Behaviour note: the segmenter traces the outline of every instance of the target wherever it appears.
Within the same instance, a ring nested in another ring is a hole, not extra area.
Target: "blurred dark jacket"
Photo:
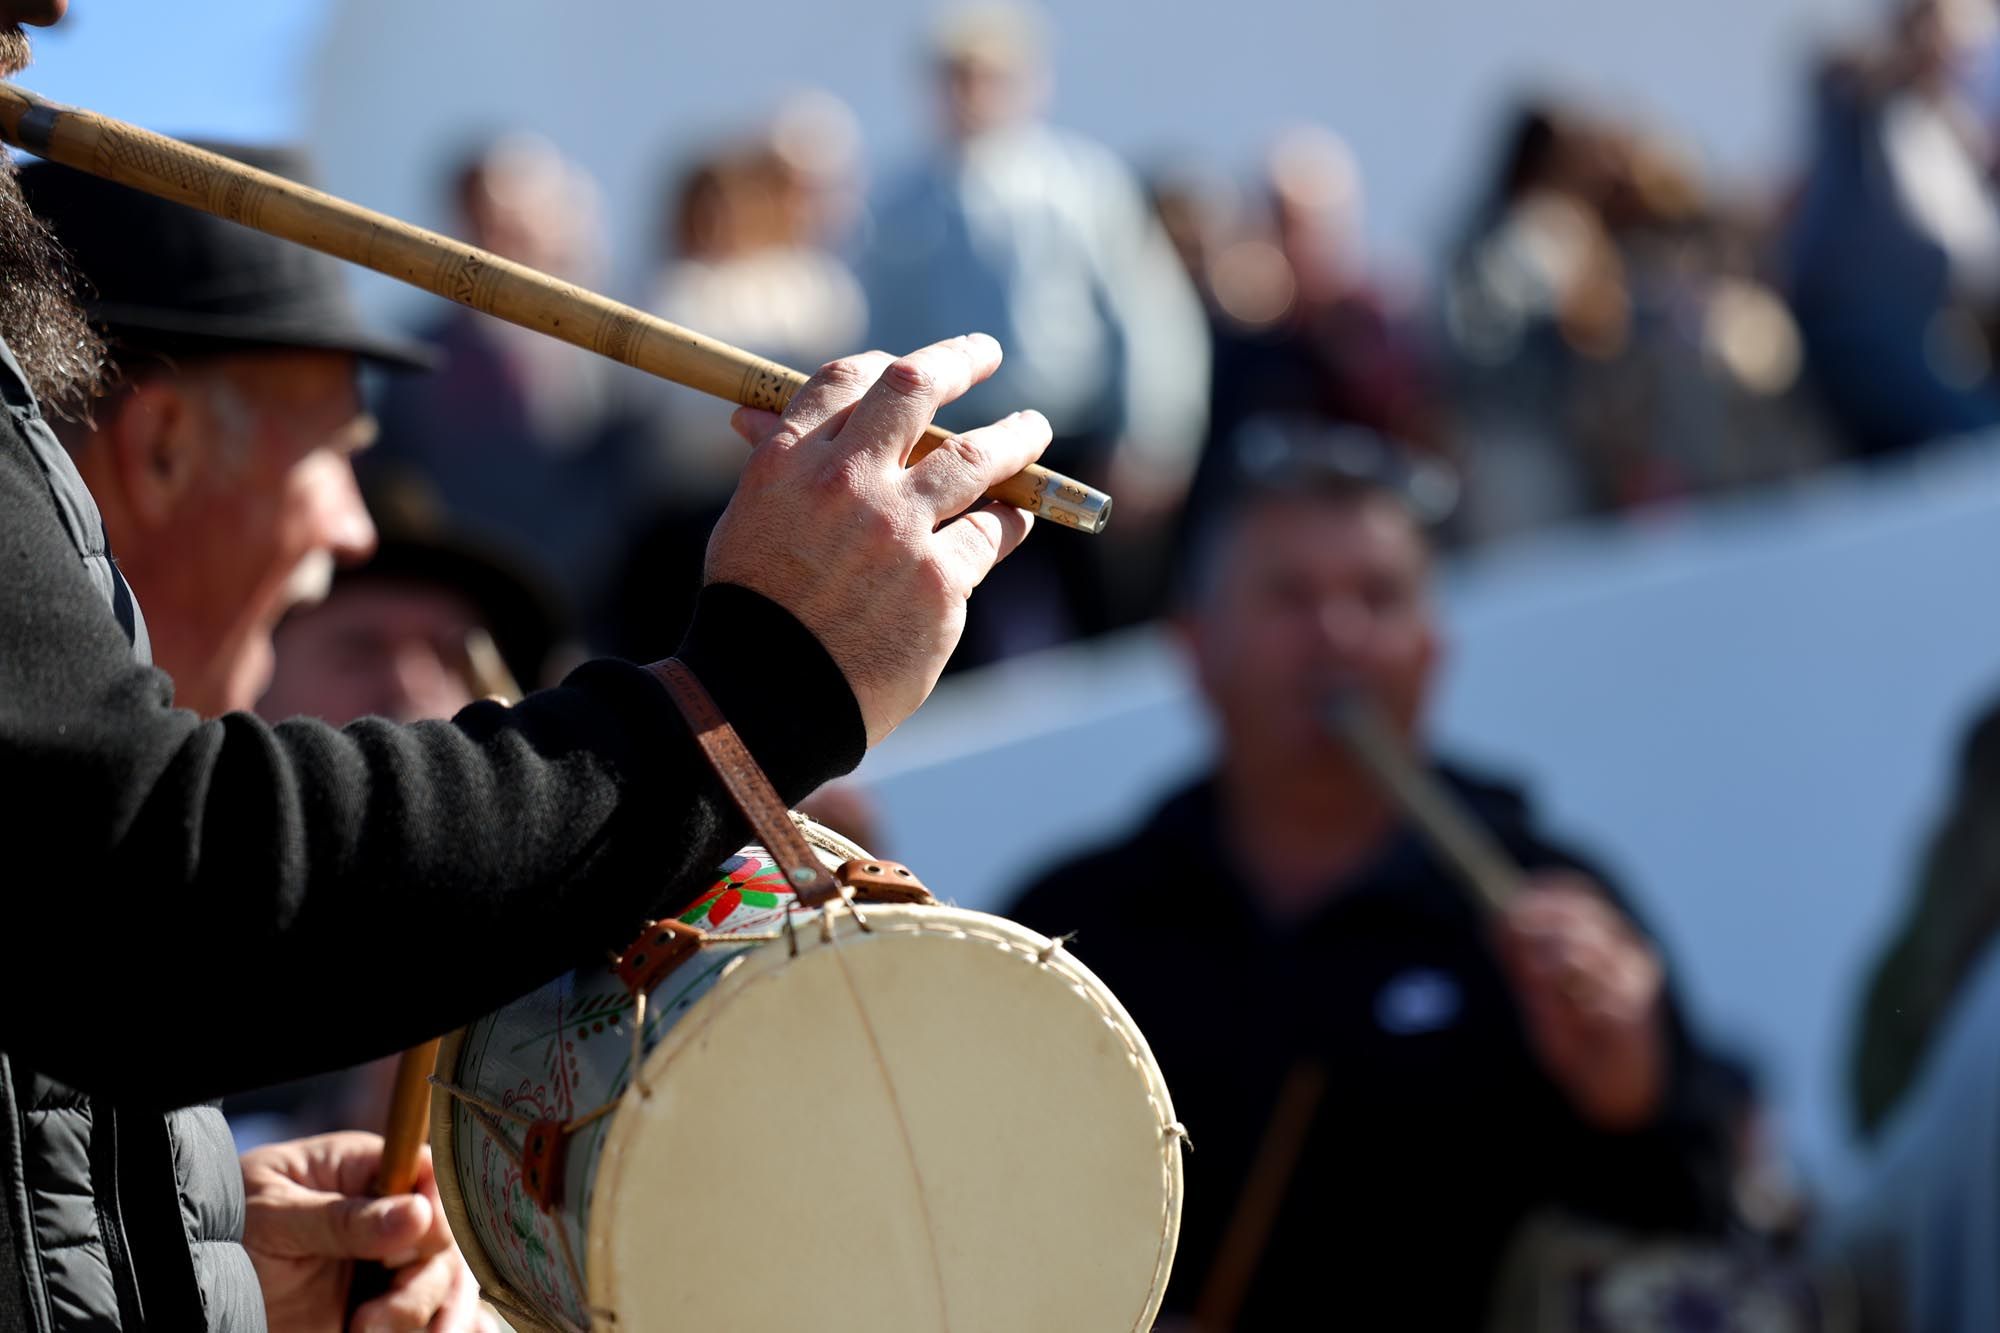
[[[1957,784],[1947,814],[1932,838],[1906,917],[1876,965],[1866,993],[1851,1071],[1857,1123],[1868,1134],[1877,1131],[1914,1081],[1971,968],[2000,929],[2000,701],[1994,701],[1976,721],[1961,747]]]
[[[1288,1073],[1309,1060],[1327,1073],[1325,1091],[1234,1329],[1470,1330],[1481,1327],[1496,1269],[1511,1235],[1530,1214],[1554,1206],[1640,1229],[1718,1230],[1727,1222],[1727,1115],[1671,1003],[1674,1068],[1667,1106],[1654,1127],[1617,1135],[1586,1126],[1532,1055],[1522,1017],[1489,944],[1487,920],[1411,831],[1398,834],[1310,918],[1285,927],[1263,918],[1222,843],[1215,788],[1206,780],[1168,799],[1130,839],[1063,865],[1030,889],[1009,914],[1044,933],[1080,932],[1071,948],[1112,987],[1150,1041],[1192,1142],[1180,1245],[1165,1308],[1186,1315],[1197,1305]],[[1519,793],[1448,770],[1442,776],[1525,867],[1594,869],[1540,836]]]
[[[578,607],[593,606],[603,578],[644,502],[638,477],[646,438],[636,402],[628,401],[634,373],[587,352],[461,309],[452,312],[422,335],[443,355],[443,369],[432,375],[395,377],[383,385],[377,407],[381,435],[356,465],[370,483],[412,473],[430,486],[457,530],[512,557]]]
[[[1979,337],[1971,313],[1958,311],[1951,257],[1940,243],[1918,226],[1899,190],[1885,135],[1891,100],[1876,93],[1857,72],[1836,64],[1824,71],[1815,86],[1812,165],[1784,243],[1788,295],[1805,341],[1808,375],[1854,450],[1874,455],[2000,423],[2000,403],[1978,363],[1984,350],[1953,351],[1957,343]]]

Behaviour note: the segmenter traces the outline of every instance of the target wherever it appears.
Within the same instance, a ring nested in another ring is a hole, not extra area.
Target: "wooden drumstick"
[[[433,1039],[404,1051],[398,1061],[384,1132],[382,1156],[370,1192],[378,1198],[415,1192],[422,1147],[428,1138],[430,1106],[430,1077],[434,1070],[441,1039]],[[344,1324],[351,1323],[354,1313],[363,1305],[391,1290],[395,1272],[377,1261],[355,1261],[349,1285]]]
[[[386,1122],[381,1163],[372,1188],[377,1198],[413,1192],[416,1183],[421,1146],[428,1140],[431,1084],[441,1039],[433,1039],[404,1051],[399,1058]]]
[[[781,411],[808,376],[444,235],[425,230],[245,164],[95,113],[59,106],[12,85],[0,83],[0,139],[35,155],[195,208],[369,268],[486,313],[724,399],[774,412]],[[1036,464],[988,491],[988,496],[1064,526],[1088,533],[1101,531],[1110,517],[1111,497]],[[916,444],[913,462],[953,436],[934,424]]]
[[[1523,881],[1522,871],[1487,828],[1465,811],[1461,803],[1420,765],[1374,699],[1359,690],[1345,690],[1334,697],[1326,711],[1327,724],[1390,799],[1414,823],[1441,860],[1472,893],[1476,902],[1490,912],[1498,913],[1519,894]]]
[[[1308,1056],[1296,1062],[1286,1076],[1240,1194],[1197,1301],[1192,1327],[1199,1333],[1231,1333],[1268,1246],[1325,1095],[1328,1079],[1324,1065]]]

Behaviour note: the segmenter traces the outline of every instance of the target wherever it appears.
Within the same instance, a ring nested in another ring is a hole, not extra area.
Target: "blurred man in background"
[[[863,344],[866,304],[854,273],[828,249],[843,190],[858,177],[859,132],[850,110],[829,95],[805,93],[787,100],[756,134],[708,149],[676,174],[660,227],[665,254],[649,307],[674,322],[785,365],[812,368]],[[637,390],[646,418],[647,443],[631,477],[641,516],[595,607],[598,633],[611,652],[647,661],[671,650],[699,591],[708,533],[730,497],[744,460],[743,443],[715,398],[685,386],[648,378]]]
[[[852,272],[826,248],[821,202],[834,180],[858,175],[859,131],[850,110],[827,94],[790,100],[757,133],[703,153],[677,176],[663,219],[664,261],[655,280],[648,307],[667,319],[783,364],[810,368],[863,344],[867,321],[864,296]],[[742,467],[743,448],[713,396],[664,381],[648,385],[656,442],[657,485],[669,504],[688,511],[720,512]]]
[[[1320,126],[1302,125],[1278,135],[1266,153],[1247,216],[1223,234],[1207,228],[1204,287],[1212,299],[1214,369],[1208,439],[1195,487],[1227,483],[1234,464],[1229,447],[1246,421],[1265,414],[1360,425],[1419,447],[1439,445],[1438,398],[1412,312],[1369,271],[1363,246],[1365,227],[1364,188],[1358,165],[1344,140]]]
[[[390,383],[380,397],[381,438],[362,471],[408,470],[428,482],[457,526],[519,560],[576,606],[590,601],[632,518],[628,484],[643,440],[632,392],[638,374],[591,352],[456,305],[422,333],[443,357],[439,374]],[[499,136],[470,154],[453,177],[452,197],[460,232],[470,244],[587,287],[602,277],[604,261],[596,182],[537,134]]]
[[[1206,411],[1209,349],[1200,303],[1133,175],[1108,150],[1040,123],[1050,81],[1042,18],[1026,7],[998,2],[955,12],[939,26],[930,54],[946,138],[930,159],[890,182],[876,200],[859,270],[870,307],[869,345],[896,346],[931,329],[988,328],[1010,349],[1007,364],[963,408],[968,418],[1032,407],[1047,415],[1056,434],[1048,465],[1114,491],[1119,521],[1107,532],[1110,543],[1055,543],[1006,569],[982,595],[957,660],[962,665],[1005,657],[1130,618],[1116,606],[1102,565],[1143,547],[1177,505],[1196,461]]]
[[[1520,792],[1440,762],[1434,772],[1529,873],[1529,888],[1495,919],[1485,915],[1327,728],[1335,690],[1366,690],[1412,743],[1420,741],[1440,650],[1423,516],[1436,517],[1447,481],[1369,433],[1260,420],[1245,429],[1238,494],[1194,544],[1180,629],[1221,740],[1214,772],[1166,801],[1136,834],[1048,873],[1015,904],[1011,915],[1046,933],[1076,932],[1075,952],[1110,984],[1146,1032],[1196,1144],[1169,1308],[1206,1330],[1295,1328],[1302,1321],[1362,1329],[1478,1329],[1505,1246],[1529,1217],[1555,1207],[1644,1228],[1708,1229],[1726,1217],[1727,1132],[1654,950],[1604,877],[1543,833]]]
[[[1261,308],[1230,310],[1228,354],[1218,345],[1211,438],[1228,443],[1245,421],[1257,415],[1280,414],[1359,424],[1409,443],[1430,444],[1436,435],[1433,398],[1409,317],[1365,268],[1364,188],[1357,163],[1345,142],[1321,126],[1298,126],[1277,137],[1265,153],[1258,191],[1269,218],[1247,241],[1273,264],[1277,287]],[[1244,240],[1217,256],[1222,278],[1230,275]]]

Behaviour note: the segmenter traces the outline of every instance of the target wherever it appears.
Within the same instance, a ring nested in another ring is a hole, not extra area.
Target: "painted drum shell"
[[[485,1290],[520,1328],[738,1329],[1150,1329],[1171,1263],[1181,1204],[1180,1132],[1156,1064],[1131,1019],[1090,972],[1048,939],[995,917],[938,906],[842,906],[792,914],[760,848],[745,848],[682,917],[719,936],[652,990],[638,1089],[631,1089],[631,1002],[608,967],[580,970],[478,1021],[445,1043],[440,1078],[528,1118],[573,1120],[614,1104],[566,1143],[560,1209],[543,1212],[522,1187],[519,1168],[462,1100],[434,1098],[433,1135],[441,1191],[455,1232]],[[831,866],[861,852],[812,827],[808,835]]]

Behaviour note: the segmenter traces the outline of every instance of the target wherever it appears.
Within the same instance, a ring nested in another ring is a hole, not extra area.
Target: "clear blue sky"
[[[170,0],[72,0],[71,14],[55,29],[33,31],[37,60],[19,82],[48,98],[126,119],[163,132],[268,140],[297,137],[302,128],[298,85],[310,47],[324,20],[326,0],[203,0],[199,3],[175,3]]]

